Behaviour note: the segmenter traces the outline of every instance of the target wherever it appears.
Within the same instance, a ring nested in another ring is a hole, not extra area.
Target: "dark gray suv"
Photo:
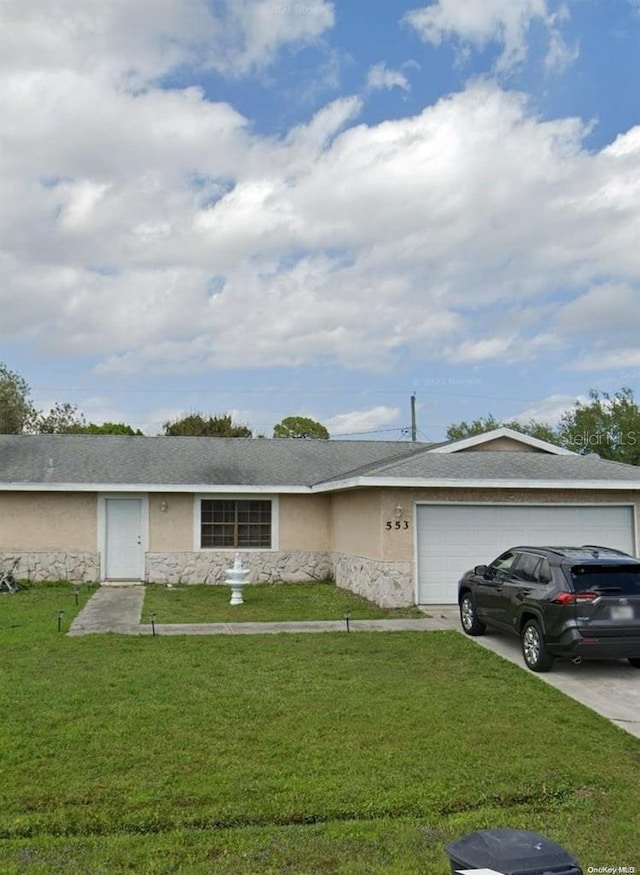
[[[458,598],[462,628],[470,636],[482,635],[488,626],[520,636],[524,661],[531,670],[539,672],[549,671],[557,657],[570,658],[577,662],[583,659],[627,659],[635,668],[640,668],[640,560],[620,551],[604,547],[586,545],[579,547],[542,547],[520,546],[509,549],[488,565],[479,565],[464,574],[459,582]]]

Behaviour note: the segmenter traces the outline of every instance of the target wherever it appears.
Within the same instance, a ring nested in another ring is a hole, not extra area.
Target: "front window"
[[[272,548],[272,500],[220,499],[202,499],[201,504],[200,527],[200,548]]]

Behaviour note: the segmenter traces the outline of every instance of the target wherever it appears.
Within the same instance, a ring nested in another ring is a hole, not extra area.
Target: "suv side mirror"
[[[486,566],[488,565],[478,565],[474,567],[474,574],[478,575],[479,576],[486,576],[488,567]]]

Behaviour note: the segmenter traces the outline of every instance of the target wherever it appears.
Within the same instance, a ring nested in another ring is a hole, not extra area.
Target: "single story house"
[[[468,566],[489,561],[512,544],[603,544],[636,553],[639,540],[640,468],[580,455],[501,427],[486,434],[443,444],[399,442],[229,438],[66,435],[0,435],[0,563],[19,557],[18,575],[34,580],[65,579],[76,581],[222,582],[238,550],[254,581],[309,581],[333,578],[337,584],[388,606],[455,603],[457,579]]]

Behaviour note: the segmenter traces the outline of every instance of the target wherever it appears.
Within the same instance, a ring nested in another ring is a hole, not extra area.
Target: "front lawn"
[[[177,585],[170,587],[158,584],[146,585],[142,621],[152,612],[156,614],[157,622],[170,624],[232,622],[343,620],[345,609],[350,609],[352,619],[413,618],[425,618],[426,614],[415,607],[392,609],[383,608],[347,590],[338,588],[330,582],[303,584],[284,583],[247,585],[243,593],[244,605],[230,606],[230,587],[225,585]]]
[[[361,875],[450,872],[443,845],[476,829],[501,826],[536,829],[576,853],[583,866],[638,865],[640,742],[523,671],[453,632],[175,637],[96,635],[69,638],[57,630],[57,611],[63,609],[63,632],[76,609],[68,586],[38,587],[19,595],[0,595],[0,634],[3,646],[0,799],[1,873],[181,873],[235,875],[273,873]]]

